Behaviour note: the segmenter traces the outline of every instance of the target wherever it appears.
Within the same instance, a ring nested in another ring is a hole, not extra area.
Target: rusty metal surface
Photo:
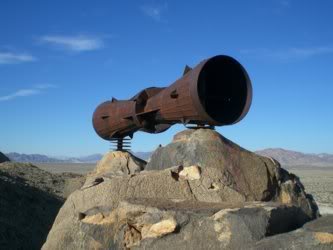
[[[184,75],[169,86],[165,88],[149,88],[145,89],[130,99],[121,101],[114,99],[103,103],[97,107],[93,115],[93,125],[96,132],[99,136],[106,140],[110,140],[114,138],[123,138],[127,136],[132,137],[134,132],[139,130],[151,133],[159,133],[164,131],[174,124],[179,123],[217,126],[230,125],[238,122],[245,117],[250,107],[252,99],[252,86],[248,74],[241,64],[234,59],[228,56],[216,56],[203,61],[192,69],[188,67],[184,70]]]

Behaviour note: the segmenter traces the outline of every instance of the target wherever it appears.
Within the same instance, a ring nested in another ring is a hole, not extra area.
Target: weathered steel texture
[[[234,124],[244,118],[250,107],[252,99],[252,87],[251,82],[246,71],[239,62],[228,56],[216,56],[203,61],[192,69],[186,68],[183,76],[168,87],[164,88],[149,88],[145,89],[130,99],[119,101],[115,99],[103,103],[96,108],[93,117],[93,126],[98,135],[104,139],[109,140],[116,138],[122,138],[128,136],[132,137],[134,132],[139,130],[151,133],[159,133],[164,131],[174,124],[178,123],[219,126]]]

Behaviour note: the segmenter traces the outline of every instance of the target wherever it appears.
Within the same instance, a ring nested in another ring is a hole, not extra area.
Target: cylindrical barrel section
[[[165,88],[149,88],[144,90],[129,100],[125,101],[120,101],[114,100],[103,103],[95,110],[93,117],[93,125],[98,135],[107,140],[114,138],[122,138],[140,130],[151,133],[158,133],[164,131],[170,126],[177,123],[207,125],[219,126],[226,125],[230,125],[238,122],[245,117],[250,107],[252,99],[252,86],[248,74],[241,64],[230,56],[219,55],[203,61],[172,84]]]

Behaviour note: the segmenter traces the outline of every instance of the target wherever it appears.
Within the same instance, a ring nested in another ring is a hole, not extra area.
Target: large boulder
[[[289,173],[280,166],[279,162],[271,158],[260,156],[241,147],[224,137],[215,131],[210,129],[189,129],[181,132],[175,135],[172,142],[164,147],[159,147],[153,154],[145,169],[148,170],[159,170],[167,168],[171,166],[187,166],[196,165],[201,167],[203,177],[200,185],[193,186],[192,188],[199,189],[214,189],[220,198],[212,197],[210,201],[232,201],[236,200],[253,201],[278,201],[287,204],[294,204],[302,208],[305,213],[311,218],[318,217],[318,208],[311,195],[307,195],[304,191],[304,188],[297,176]],[[212,196],[204,194],[207,200]]]
[[[30,164],[24,163],[5,162],[0,164],[0,249],[40,249],[43,244],[57,214],[65,199],[69,194],[82,185],[82,176],[68,173],[66,174],[52,174],[42,170]]]
[[[312,197],[304,192],[304,188],[298,178],[280,167],[279,163],[273,159],[259,156],[242,148],[223,137],[214,131],[206,129],[187,130],[176,135],[173,142],[166,146],[158,148],[147,165],[129,153],[122,151],[110,152],[99,162],[95,170],[89,174],[84,185],[78,190],[71,194],[60,210],[42,249],[121,249],[126,248],[149,249],[202,249],[241,248],[246,245],[250,247],[268,237],[300,228],[303,224],[318,217],[318,210]]]

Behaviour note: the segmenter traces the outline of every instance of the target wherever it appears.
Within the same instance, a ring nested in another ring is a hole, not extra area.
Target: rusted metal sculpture
[[[208,125],[213,126],[231,125],[240,121],[247,113],[250,107],[252,99],[252,87],[251,82],[246,71],[239,62],[229,56],[219,55],[203,61],[192,69],[186,66],[183,76],[168,87],[162,88],[152,87],[143,90],[129,100],[118,100],[114,98],[99,105],[96,109],[93,115],[93,125],[96,132],[99,136],[106,140],[118,140],[118,144],[122,144],[122,138],[128,136],[132,138],[134,133],[139,130],[150,133],[159,133],[164,131],[174,124],[178,123],[187,124],[196,124],[202,126]]]

